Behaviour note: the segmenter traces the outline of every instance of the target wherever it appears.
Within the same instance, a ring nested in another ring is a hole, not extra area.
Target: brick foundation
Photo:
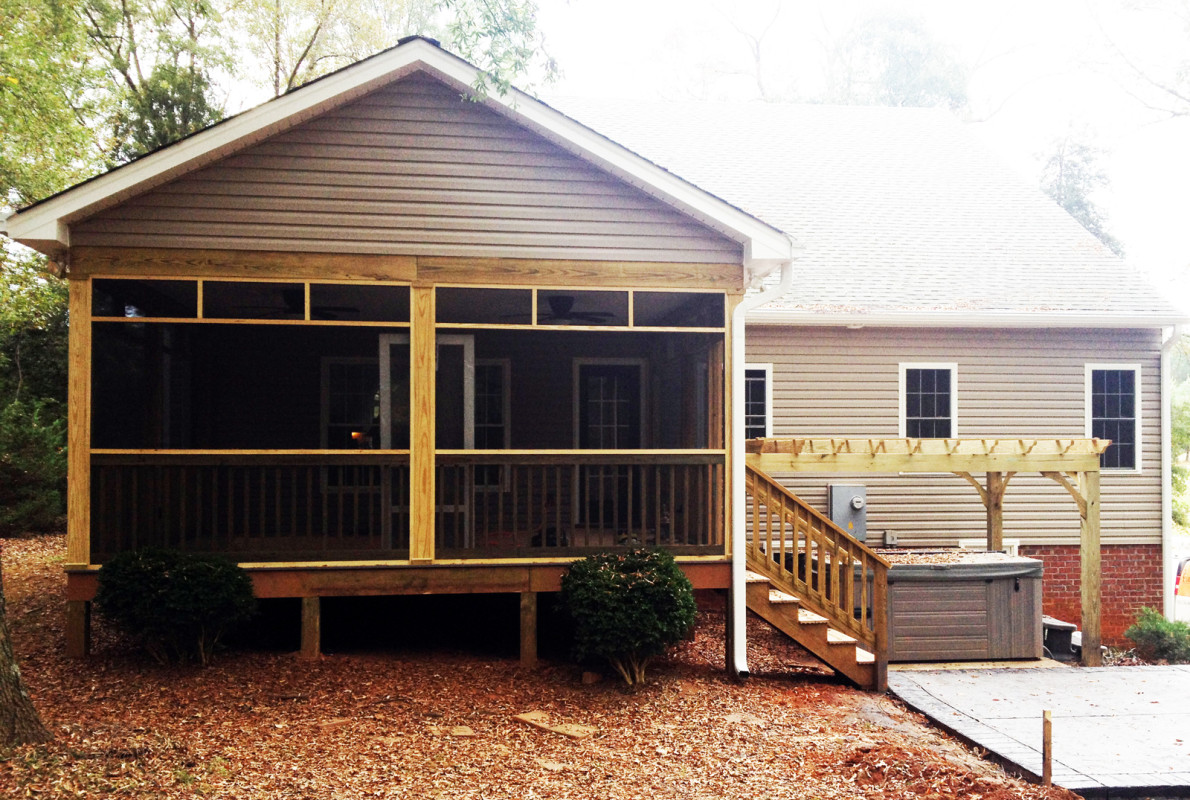
[[[1140,608],[1146,606],[1160,609],[1162,604],[1162,549],[1160,545],[1103,545],[1101,558],[1102,580],[1102,635],[1104,644],[1122,646],[1130,644],[1123,636],[1124,630],[1133,623]],[[1043,593],[1043,610],[1045,614],[1080,625],[1081,611],[1079,547],[1071,545],[1021,546],[1020,555],[1041,560],[1044,564]]]

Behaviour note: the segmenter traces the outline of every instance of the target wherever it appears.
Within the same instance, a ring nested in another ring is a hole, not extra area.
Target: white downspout
[[[793,281],[793,260],[781,263],[778,283],[754,295],[747,296],[734,310],[731,321],[732,353],[731,397],[733,398],[730,441],[731,463],[732,510],[731,551],[731,578],[728,628],[730,635],[728,646],[728,672],[737,677],[746,677],[748,673],[746,637],[746,532],[745,455],[744,449],[745,417],[743,400],[745,389],[745,319],[747,312],[782,296],[791,289]]]
[[[1160,394],[1161,482],[1162,600],[1165,616],[1172,621],[1175,611],[1173,588],[1173,562],[1172,541],[1173,532],[1172,513],[1173,488],[1172,483],[1172,399],[1173,387],[1171,373],[1172,352],[1184,330],[1182,326],[1174,326],[1162,343],[1160,354]]]

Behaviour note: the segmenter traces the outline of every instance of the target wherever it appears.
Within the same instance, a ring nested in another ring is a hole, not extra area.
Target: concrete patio
[[[1153,796],[1190,796],[1190,666],[1173,666],[1042,669],[916,669],[889,672],[890,691],[943,727],[989,752],[992,757],[1037,778],[1042,773],[1042,713],[1048,708],[1053,714],[1053,782],[1089,797]]]

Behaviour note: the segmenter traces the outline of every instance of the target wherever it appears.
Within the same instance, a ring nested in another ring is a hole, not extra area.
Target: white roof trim
[[[425,70],[465,88],[474,84],[480,72],[474,66],[420,37],[357,63],[85,183],[11,216],[7,221],[9,237],[47,253],[69,248],[69,224],[198,168],[352,100],[414,71]],[[508,94],[488,96],[485,104],[654,196],[699,219],[743,245],[745,266],[752,275],[762,275],[792,256],[791,237],[641,157],[520,91],[512,90]]]
[[[745,317],[748,324],[800,325],[811,326],[997,328],[1155,328],[1187,323],[1190,317],[1122,315],[1088,312],[1038,311],[1034,312],[958,311],[939,310],[934,311],[855,313],[819,312],[804,310],[762,309],[750,310]]]

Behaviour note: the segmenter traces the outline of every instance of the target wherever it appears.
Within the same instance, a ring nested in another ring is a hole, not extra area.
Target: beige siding
[[[498,257],[739,263],[740,245],[527,131],[479,103],[462,100],[455,90],[424,76],[414,76],[72,226],[72,244],[80,245]]]
[[[1087,363],[1140,363],[1142,468],[1139,474],[1104,473],[1102,480],[1102,530],[1104,544],[1160,542],[1160,421],[1159,330],[958,330],[749,326],[747,330],[747,362],[773,364],[774,436],[896,437],[898,433],[898,365],[903,362],[957,362],[958,435],[965,437],[1084,437],[1085,367]],[[867,484],[869,539],[880,543],[884,531],[897,531],[902,545],[954,544],[956,539],[986,536],[985,516],[974,489],[956,476],[780,476],[797,493],[820,509],[825,509],[826,482]],[[1033,544],[1077,544],[1079,532],[1076,508],[1065,492],[1043,477],[1021,475],[1012,479],[1005,499],[1005,536]]]

